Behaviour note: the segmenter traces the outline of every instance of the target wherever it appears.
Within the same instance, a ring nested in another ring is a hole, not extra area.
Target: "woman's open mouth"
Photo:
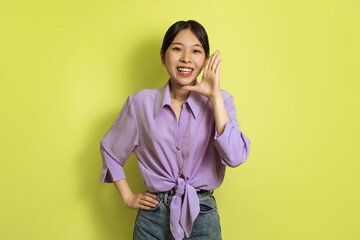
[[[178,73],[182,76],[187,77],[191,76],[192,73],[194,69],[189,67],[177,67],[177,69]]]

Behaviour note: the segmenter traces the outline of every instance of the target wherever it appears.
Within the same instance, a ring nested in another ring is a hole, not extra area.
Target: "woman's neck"
[[[170,79],[170,93],[171,99],[181,103],[184,103],[190,94],[190,91],[182,89],[181,85],[180,85],[173,83]],[[196,81],[195,79],[194,84]]]

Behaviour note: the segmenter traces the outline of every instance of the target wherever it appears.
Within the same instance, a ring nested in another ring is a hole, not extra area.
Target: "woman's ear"
[[[162,65],[166,66],[165,65],[165,55],[160,49],[160,54]]]

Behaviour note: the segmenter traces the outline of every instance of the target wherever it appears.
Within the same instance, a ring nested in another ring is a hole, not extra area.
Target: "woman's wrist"
[[[123,201],[126,206],[130,206],[131,201],[135,195],[131,192],[132,193],[129,193],[124,196],[122,196]]]
[[[217,104],[225,102],[224,101],[223,97],[220,91],[220,94],[210,97],[209,99],[213,106],[217,105]]]

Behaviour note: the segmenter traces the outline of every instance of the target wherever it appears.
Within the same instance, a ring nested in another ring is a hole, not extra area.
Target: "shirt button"
[[[179,150],[180,150],[180,146],[177,146],[176,149]]]

